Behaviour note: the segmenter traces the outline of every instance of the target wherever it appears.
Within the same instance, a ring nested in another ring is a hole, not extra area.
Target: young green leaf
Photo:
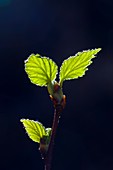
[[[46,57],[42,57],[38,54],[34,54],[30,55],[28,59],[25,62],[25,71],[27,72],[29,79],[30,77],[31,82],[37,85],[42,86],[47,86],[47,84],[55,80],[58,70],[58,66],[50,59]]]
[[[30,138],[35,142],[36,142],[40,143],[40,139],[44,136],[47,134],[45,133],[47,133],[45,128],[40,122],[32,120],[26,119],[21,119],[20,121],[22,122],[29,137]]]
[[[91,59],[92,59],[97,56],[94,56],[102,49],[100,48],[97,49],[89,50],[81,52],[79,52],[74,56],[72,56],[65,60],[64,61],[61,66],[60,71],[60,85],[62,86],[63,81],[66,80],[74,79],[80,77],[82,77],[85,73],[86,69],[87,71],[88,69],[87,67],[92,63]]]

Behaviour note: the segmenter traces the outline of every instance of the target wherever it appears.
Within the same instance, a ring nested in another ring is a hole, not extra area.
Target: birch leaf
[[[100,48],[96,49],[94,49],[81,52],[79,52],[74,56],[72,56],[65,60],[64,61],[61,66],[60,71],[60,85],[62,86],[63,81],[67,80],[76,79],[79,77],[82,77],[88,69],[87,67],[92,63],[92,59],[96,57],[96,54],[102,49]]]
[[[26,119],[21,119],[20,121],[22,122],[27,133],[30,139],[31,139],[35,142],[36,142],[40,143],[40,139],[44,136],[46,135],[46,129],[45,128],[40,122],[32,120]]]
[[[55,80],[58,70],[58,66],[50,59],[46,57],[43,57],[38,54],[33,54],[31,55],[30,55],[28,59],[25,62],[25,70],[28,75],[28,78],[29,76],[31,82],[34,84],[38,85],[39,86],[47,86],[47,84]]]

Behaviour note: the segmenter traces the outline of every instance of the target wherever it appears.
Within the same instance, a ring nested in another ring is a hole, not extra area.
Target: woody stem
[[[45,170],[51,170],[52,155],[53,151],[54,141],[56,133],[57,127],[58,127],[59,119],[62,109],[62,106],[60,105],[56,105],[54,113],[54,117],[53,121],[52,130],[50,141],[48,150],[45,160]]]

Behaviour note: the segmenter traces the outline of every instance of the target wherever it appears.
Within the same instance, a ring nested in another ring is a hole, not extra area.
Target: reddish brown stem
[[[62,106],[61,105],[57,105],[55,108],[54,117],[53,121],[52,130],[50,142],[47,154],[45,158],[45,170],[51,170],[51,166],[52,156],[53,149],[55,136],[56,134],[57,126],[58,128],[59,118],[62,110]]]

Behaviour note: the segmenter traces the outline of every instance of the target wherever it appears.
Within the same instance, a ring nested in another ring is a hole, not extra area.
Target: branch
[[[54,116],[52,128],[52,132],[50,141],[48,150],[47,154],[45,158],[45,170],[50,170],[51,168],[52,155],[53,151],[54,141],[56,133],[57,127],[58,127],[59,119],[60,115],[62,111],[62,106],[61,105],[57,105],[54,112]]]

